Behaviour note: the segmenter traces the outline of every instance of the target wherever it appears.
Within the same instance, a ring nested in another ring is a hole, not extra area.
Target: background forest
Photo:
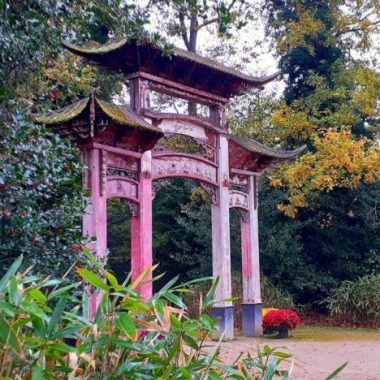
[[[12,2],[0,1],[0,188],[0,255],[2,271],[21,253],[44,274],[62,275],[73,263],[84,259],[80,252],[80,219],[86,203],[81,184],[82,170],[75,147],[33,123],[33,115],[61,107],[85,95],[94,87],[101,98],[125,101],[126,86],[122,78],[80,60],[59,47],[62,38],[81,44],[102,43],[119,36],[151,38],[169,50],[175,44],[246,70],[259,61],[260,54],[270,52],[279,64],[281,85],[260,93],[254,91],[245,97],[234,101],[228,114],[231,133],[252,137],[271,146],[288,149],[307,144],[309,151],[294,164],[262,177],[260,184],[260,243],[262,272],[277,287],[290,293],[297,304],[317,305],[346,280],[355,280],[366,275],[380,275],[379,182],[380,159],[378,150],[380,81],[377,58],[380,18],[380,5],[375,0],[361,1],[328,0],[322,1],[242,1],[153,0],[146,4],[125,1],[97,0],[90,1],[18,0]],[[209,199],[196,183],[175,179],[158,191],[154,201],[154,258],[166,281],[178,273],[185,280],[211,274],[211,228]],[[129,218],[127,206],[118,200],[109,203],[109,233],[110,265],[120,276],[129,271]],[[240,271],[240,243],[239,214],[231,213],[231,247],[234,271]],[[264,36],[257,40],[254,24],[263,25]],[[212,44],[206,45],[202,36],[212,36]],[[244,43],[237,43],[242,32],[247,37]],[[190,103],[188,113],[197,112]],[[169,99],[157,99],[163,105]]]

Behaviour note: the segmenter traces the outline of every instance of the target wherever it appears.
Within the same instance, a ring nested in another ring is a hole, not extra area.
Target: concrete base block
[[[233,306],[228,306],[226,307],[213,307],[211,310],[211,314],[213,318],[219,318],[218,325],[218,331],[220,335],[224,334],[224,338],[228,340],[234,339],[234,323]]]
[[[255,337],[263,335],[262,320],[262,306],[261,302],[256,304],[241,304],[242,318],[242,330],[243,336],[250,337]]]

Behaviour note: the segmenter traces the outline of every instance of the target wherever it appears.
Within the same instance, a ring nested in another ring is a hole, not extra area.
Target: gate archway
[[[64,42],[65,47],[74,53],[114,70],[124,73],[130,84],[131,101],[130,108],[123,108],[107,103],[91,94],[87,97],[50,115],[39,117],[37,121],[50,126],[58,133],[76,143],[82,152],[86,171],[84,183],[91,193],[88,209],[83,218],[83,235],[95,237],[97,241],[88,245],[98,257],[104,257],[107,249],[106,234],[107,199],[114,197],[126,198],[136,207],[131,223],[131,265],[133,278],[152,265],[152,202],[154,182],[177,176],[201,181],[213,193],[212,212],[212,251],[213,275],[221,278],[216,293],[216,299],[221,301],[213,305],[212,314],[220,318],[218,327],[228,340],[234,337],[233,313],[231,301],[231,273],[229,216],[229,207],[237,207],[244,211],[241,223],[242,245],[243,303],[242,315],[244,335],[261,335],[261,306],[259,265],[257,179],[260,174],[278,164],[295,158],[305,147],[289,152],[271,149],[253,140],[230,136],[224,110],[231,96],[241,94],[246,88],[260,88],[278,75],[261,78],[252,77],[192,53],[174,47],[172,55],[168,55],[153,43],[134,40],[122,40],[102,47],[80,48]],[[202,115],[182,115],[158,112],[150,108],[150,95],[152,91],[180,98],[186,101],[203,105],[210,111]],[[188,152],[179,145],[170,146],[161,143],[182,135],[193,142],[196,151]],[[153,292],[149,274],[147,280],[139,289],[143,298],[149,298]],[[96,309],[96,302],[91,302],[92,307]]]

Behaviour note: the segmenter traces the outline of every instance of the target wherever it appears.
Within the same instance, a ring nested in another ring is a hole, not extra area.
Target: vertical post
[[[220,135],[218,138],[218,155],[219,159],[218,182],[218,198],[216,204],[211,205],[212,217],[212,247],[213,277],[219,277],[219,282],[215,296],[216,300],[222,300],[227,298],[231,298],[231,269],[230,246],[229,204],[229,172],[228,149],[228,141],[226,136]],[[233,307],[231,301],[221,301],[214,305],[212,309],[212,316],[219,317],[218,328],[221,334],[224,333],[225,339],[233,339],[234,335],[234,326]]]
[[[257,186],[257,180],[256,176],[249,176],[249,211],[245,218],[243,217],[241,221],[242,249],[242,267],[243,289],[242,316],[242,328],[244,336],[258,336],[262,335],[262,308],[260,282],[259,250],[258,231],[258,209]]]
[[[90,194],[90,199],[83,218],[83,236],[86,238],[93,237],[97,239],[93,242],[88,243],[88,247],[97,258],[105,259],[107,250],[107,198],[105,192],[104,185],[102,177],[105,170],[105,158],[101,156],[105,153],[98,149],[90,149],[85,152],[85,163],[87,166],[87,173],[85,186],[89,188]]]
[[[107,250],[107,199],[105,191],[106,159],[105,152],[98,149],[90,149],[83,152],[84,160],[84,164],[87,166],[84,184],[89,190],[91,195],[83,219],[83,234],[84,238],[95,238],[95,241],[91,241],[86,245],[92,253],[99,259],[105,259]],[[98,291],[92,292],[89,287],[88,291],[89,313],[89,319],[95,319],[97,308],[101,298],[101,293]]]
[[[138,210],[135,216],[132,216],[131,223],[131,260],[132,280],[136,279],[144,270],[152,266],[152,180],[151,176],[152,162],[151,151],[146,151],[141,158],[139,188],[139,199]],[[144,278],[143,283],[138,289],[143,299],[148,300],[152,295],[152,277],[150,273]]]

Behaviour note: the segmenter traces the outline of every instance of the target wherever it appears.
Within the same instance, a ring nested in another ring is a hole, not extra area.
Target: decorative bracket
[[[100,150],[100,195],[103,196],[105,191],[107,179],[107,152],[103,150]]]

